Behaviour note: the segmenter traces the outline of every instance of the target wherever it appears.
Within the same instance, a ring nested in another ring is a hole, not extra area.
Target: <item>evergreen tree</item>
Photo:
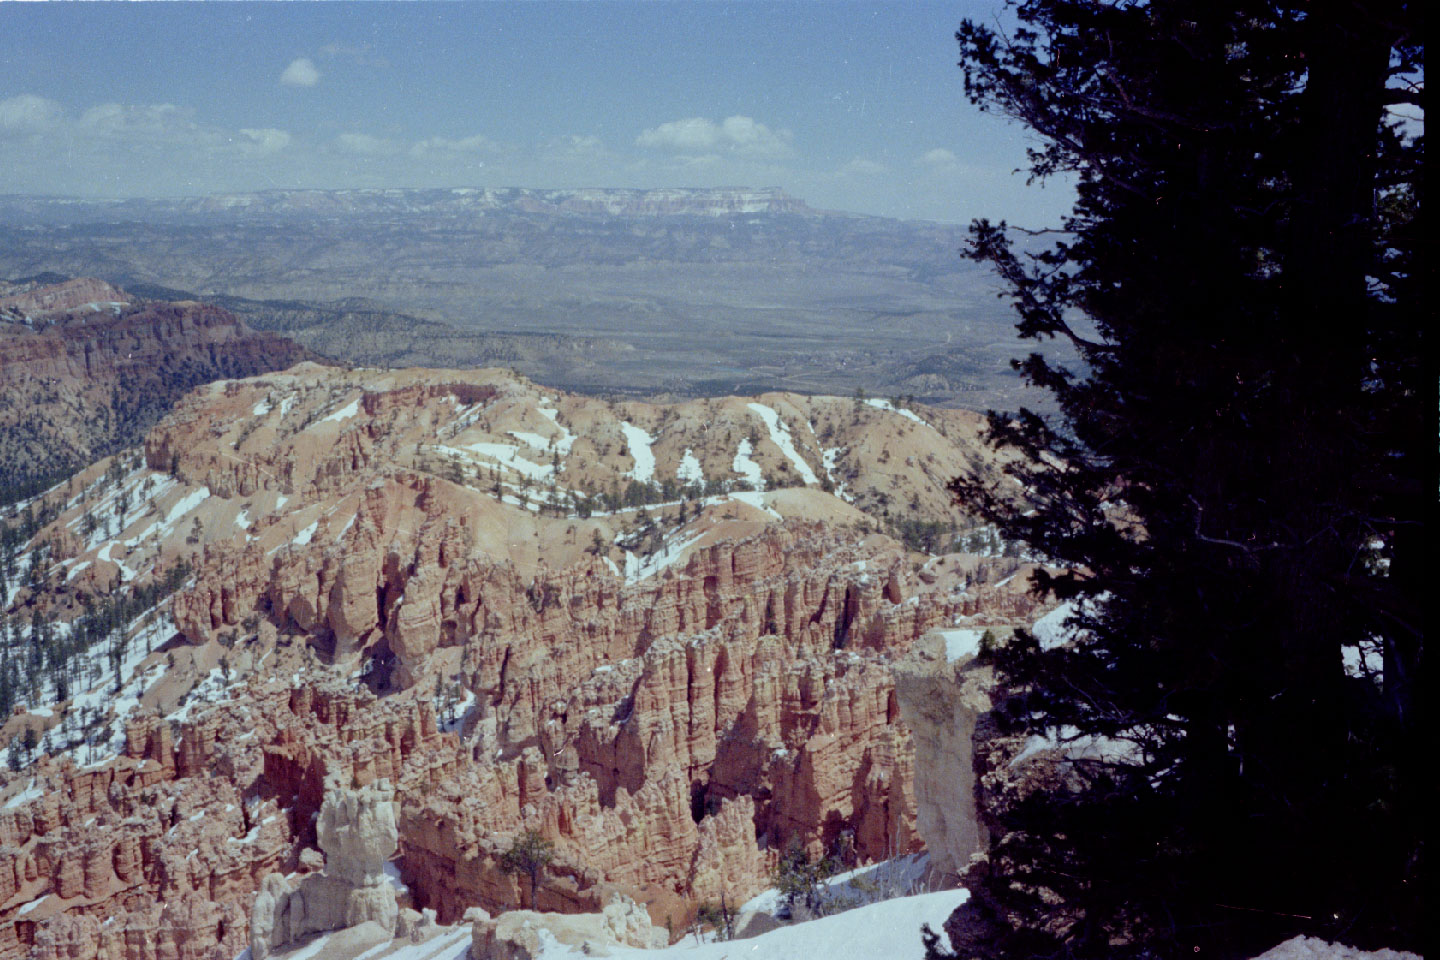
[[[771,870],[770,879],[782,900],[791,911],[802,908],[815,916],[824,916],[827,912],[825,881],[839,871],[839,863],[832,857],[812,858],[798,839],[792,838]]]
[[[1001,532],[1069,565],[1070,573],[1038,579],[1043,590],[1072,603],[1071,643],[1045,646],[1024,633],[989,650],[1000,680],[994,721],[1001,734],[1043,734],[1110,744],[1109,750],[1064,764],[1048,788],[991,796],[989,864],[970,879],[974,896],[946,926],[963,957],[1250,956],[1299,931],[1371,946],[1419,944],[1422,826],[1420,686],[1423,640],[1420,552],[1432,484],[1434,381],[1422,362],[1428,265],[1418,254],[1423,194],[1423,140],[1386,112],[1401,102],[1423,107],[1423,46],[1418,5],[1399,0],[1365,3],[1027,0],[1010,35],[967,20],[957,33],[969,99],[1023,122],[1039,139],[1029,158],[1033,176],[1073,175],[1078,199],[1051,247],[984,220],[973,225],[970,255],[999,269],[1024,337],[1068,339],[1083,362],[1071,371],[1034,354],[1016,367],[1055,397],[1061,416],[990,415],[989,439],[1017,453],[999,478],[954,481],[954,493]],[[1383,648],[1383,680],[1347,676],[1345,654],[1372,640]]]
[[[536,909],[538,889],[541,876],[555,858],[553,843],[536,830],[529,829],[515,839],[511,846],[500,858],[500,866],[505,873],[526,876],[529,880],[530,908]]]

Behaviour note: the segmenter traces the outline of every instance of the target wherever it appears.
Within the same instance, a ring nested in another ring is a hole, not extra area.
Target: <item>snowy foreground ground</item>
[[[610,948],[610,955],[618,960],[798,960],[923,960],[924,952],[920,939],[920,927],[927,922],[938,931],[949,914],[969,896],[966,890],[956,889],[898,898],[850,910],[843,913],[773,930],[752,939],[696,944],[692,937],[663,950]],[[543,960],[573,960],[585,954],[557,944],[547,944]]]
[[[1254,960],[1422,960],[1419,956],[1410,952],[1383,950],[1368,952],[1307,937],[1301,936],[1285,942],[1266,952]]]
[[[660,951],[607,946],[608,955],[616,960],[814,960],[922,960],[924,953],[920,940],[920,925],[929,923],[938,930],[945,919],[968,895],[967,891],[956,889],[898,898],[850,910],[840,914],[777,929],[751,939],[697,944],[691,937]],[[342,955],[359,960],[466,960],[470,943],[469,925],[447,929],[424,944],[390,943],[355,954],[335,942],[336,934],[322,936],[293,950],[276,952],[275,960],[325,960]],[[587,955],[542,933],[543,949],[539,960],[576,960]],[[238,960],[248,957],[248,950]]]
[[[659,951],[614,946],[605,948],[612,960],[924,960],[919,931],[926,922],[939,932],[947,916],[969,896],[962,888],[892,899],[852,909],[842,913],[777,929],[748,940],[696,942],[690,937]],[[343,934],[327,934],[299,947],[274,954],[275,960],[468,960],[471,932],[468,925],[446,928],[422,945],[394,941],[359,952],[345,948]],[[1416,954],[1387,950],[1368,952],[1299,936],[1268,951],[1255,960],[1422,960]],[[536,960],[576,960],[588,956],[581,949],[560,944],[546,931],[541,933],[542,950]],[[249,950],[236,959],[249,960]]]

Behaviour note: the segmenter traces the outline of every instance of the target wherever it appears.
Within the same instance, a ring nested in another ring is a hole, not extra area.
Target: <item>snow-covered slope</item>
[[[777,929],[748,940],[695,943],[692,937],[660,951],[617,947],[608,949],[617,960],[800,960],[923,960],[924,952],[920,938],[921,925],[929,923],[937,932],[950,913],[968,898],[968,890],[956,889],[892,899],[835,915]],[[550,940],[542,954],[544,960],[574,960],[585,955]]]
[[[1414,953],[1385,949],[1374,951],[1364,951],[1340,944],[1331,943],[1315,938],[1299,936],[1280,944],[1256,958],[1254,960],[1422,960]]]

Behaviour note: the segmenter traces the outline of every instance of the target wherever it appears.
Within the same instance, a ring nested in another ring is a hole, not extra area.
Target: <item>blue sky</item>
[[[1066,185],[1025,186],[1023,129],[966,104],[952,33],[962,18],[996,19],[1000,0],[952,3],[320,3],[0,4],[0,192],[108,196],[196,194],[286,187],[431,186],[779,186],[820,207],[911,218],[963,221],[982,215],[1035,225],[1053,222],[1069,203]]]

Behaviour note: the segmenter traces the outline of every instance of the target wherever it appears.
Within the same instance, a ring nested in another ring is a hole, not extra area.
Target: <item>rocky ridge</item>
[[[45,480],[136,442],[188,389],[211,380],[282,369],[314,355],[280,336],[252,331],[240,319],[219,309],[193,302],[134,304],[125,292],[93,278],[56,283],[0,284],[0,464],[0,492],[12,499]]]

